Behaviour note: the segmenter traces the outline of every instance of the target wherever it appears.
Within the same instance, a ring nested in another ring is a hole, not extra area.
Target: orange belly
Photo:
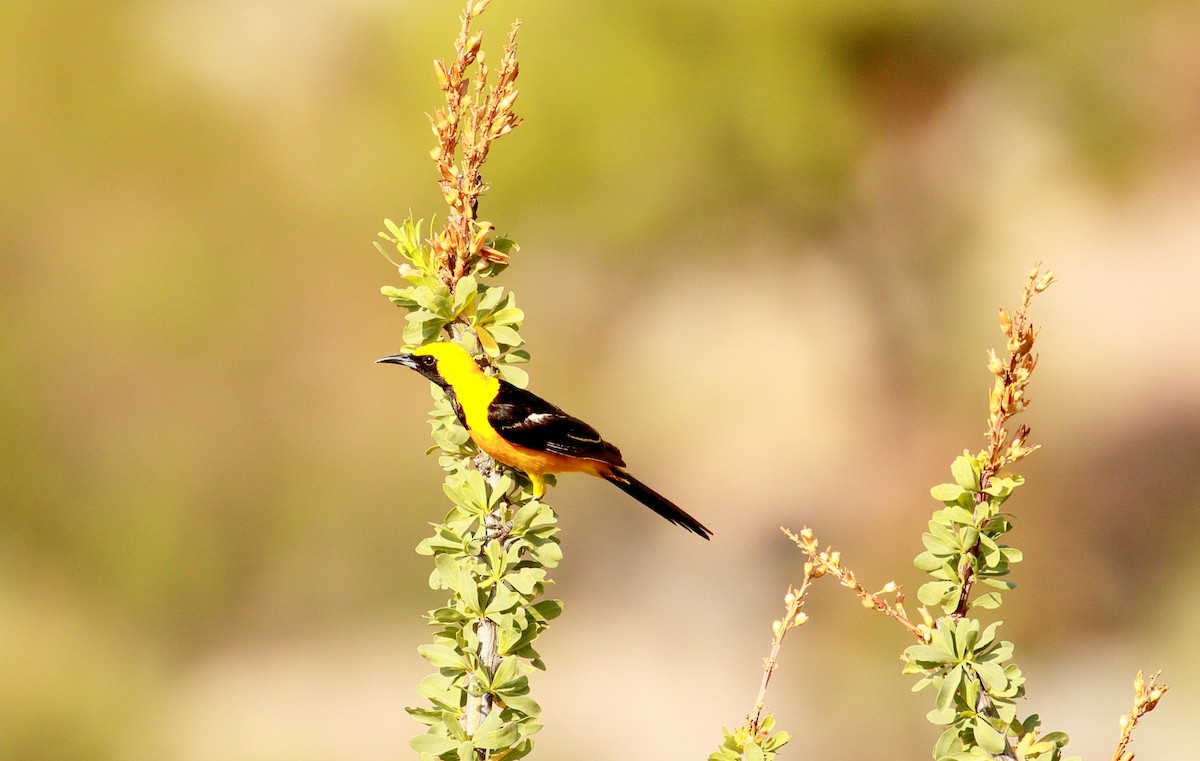
[[[518,468],[531,475],[539,476],[548,473],[579,472],[598,474],[603,464],[594,461],[534,450],[511,443],[492,431],[484,433],[473,430],[469,434],[481,449],[496,460],[506,465]]]

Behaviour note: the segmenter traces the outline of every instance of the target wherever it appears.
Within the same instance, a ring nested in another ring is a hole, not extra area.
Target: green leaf
[[[976,717],[972,725],[973,734],[976,742],[981,749],[993,756],[1004,753],[1006,746],[1005,737],[981,717]]]
[[[502,659],[492,678],[492,691],[498,693],[507,691],[511,692],[515,686],[518,679],[524,676],[520,674],[519,661],[515,656],[509,656]]]
[[[968,526],[961,529],[959,541],[960,549],[964,551],[968,550],[974,546],[980,539],[980,532],[973,526]]]
[[[547,568],[555,568],[561,561],[563,557],[561,549],[557,542],[547,541],[547,542],[534,546],[531,551],[534,561]]]
[[[497,310],[490,315],[490,321],[496,325],[520,325],[524,319],[524,312],[520,308],[512,307],[508,307]]]
[[[766,761],[765,755],[761,747],[756,744],[753,741],[749,741],[745,746],[743,758],[747,761]]]
[[[536,567],[530,567],[508,575],[505,580],[518,592],[527,597],[533,595],[540,584],[545,581],[546,573],[544,569]]]
[[[465,569],[453,558],[446,554],[435,555],[435,567],[444,587],[449,588],[475,608],[479,608],[478,588],[476,582],[469,572]]]
[[[500,585],[496,589],[494,594],[486,606],[485,613],[490,616],[508,611],[521,604],[522,601],[520,595],[512,589],[504,585]]]
[[[541,600],[528,608],[535,612],[542,620],[549,621],[559,616],[563,610],[563,603],[559,600]]]
[[[1011,564],[1021,562],[1023,559],[1023,553],[1019,550],[1015,548],[1007,546],[1001,546],[1000,551],[1004,561]]]
[[[954,706],[954,697],[955,697],[963,676],[963,668],[961,664],[955,666],[947,673],[940,686],[935,701],[935,705],[938,710],[944,711]]]
[[[419,753],[428,753],[434,756],[439,756],[444,753],[454,750],[458,746],[459,742],[445,736],[426,733],[416,736],[410,740],[410,747]]]
[[[1001,606],[1002,602],[1001,596],[999,592],[990,592],[975,598],[971,603],[971,607],[977,607],[983,609],[995,609]]]
[[[437,708],[422,708],[406,707],[405,711],[417,721],[420,723],[430,726],[440,723],[442,719],[442,711]]]
[[[929,552],[942,556],[949,556],[957,553],[957,549],[953,544],[942,537],[931,533],[924,533],[922,536],[922,542]]]
[[[492,710],[478,728],[473,739],[475,747],[487,750],[498,750],[506,748],[516,742],[519,738],[516,722],[504,722],[502,718],[502,712],[498,710]]]
[[[927,572],[931,572],[942,568],[945,563],[945,559],[927,550],[917,556],[914,560],[914,565],[920,570]]]
[[[384,221],[385,228],[394,236],[389,240],[394,240],[398,241],[405,238],[405,232],[389,218],[385,218]]]
[[[967,492],[963,487],[956,484],[939,484],[930,490],[931,496],[936,500],[949,504],[954,504]]]
[[[986,534],[981,534],[979,538],[980,554],[988,567],[994,567],[1001,561],[1000,549],[996,542]]]
[[[963,749],[963,744],[958,732],[957,727],[951,726],[942,733],[935,745],[933,751],[933,756],[938,760],[950,757],[954,754]]]
[[[494,311],[505,294],[503,287],[499,286],[490,286],[479,297],[477,303],[477,311],[487,313]]]
[[[524,388],[528,386],[529,378],[528,373],[521,368],[508,364],[501,364],[496,367],[502,378],[518,388]]]
[[[1002,623],[1001,621],[995,621],[987,626],[981,633],[978,642],[979,649],[982,650],[990,647],[994,641],[996,632],[998,628]]]
[[[415,308],[417,305],[411,294],[412,289],[408,288],[402,289],[385,285],[380,288],[381,294],[386,297],[398,306],[409,309]]]
[[[905,656],[919,663],[926,663],[936,665],[954,663],[956,659],[954,654],[943,648],[930,645],[913,645],[906,648],[904,652]]]
[[[786,731],[779,731],[766,739],[763,743],[764,750],[774,752],[791,741],[791,734]]]
[[[453,607],[443,607],[431,611],[428,615],[431,623],[447,625],[452,624],[458,624],[467,620],[466,616],[460,611]]]
[[[465,275],[457,281],[455,285],[452,306],[452,312],[454,316],[460,315],[470,307],[473,306],[478,294],[478,287],[473,276],[469,275]]]
[[[541,715],[541,710],[540,706],[537,702],[527,695],[507,695],[502,698],[506,706],[527,716],[535,717]]]
[[[544,507],[541,503],[536,502],[532,502],[524,505],[519,508],[513,517],[512,522],[512,528],[510,534],[513,536],[522,536],[528,531],[535,518]]]
[[[953,708],[939,709],[934,709],[927,713],[926,717],[929,722],[935,725],[942,726],[949,725],[955,720],[957,713]]]
[[[1002,691],[1008,687],[1008,679],[1002,666],[996,663],[990,662],[979,662],[974,664],[974,669],[990,693],[992,691]]]
[[[965,491],[978,492],[980,473],[974,460],[964,455],[955,459],[951,466],[951,471],[957,485]]]
[[[981,580],[983,584],[996,588],[1006,590],[1016,589],[1018,585],[1014,582],[990,577],[982,577]]]
[[[450,671],[463,672],[467,671],[467,665],[462,655],[452,648],[444,645],[432,644],[418,646],[418,653],[436,668]]]
[[[923,584],[918,590],[918,600],[926,605],[933,606],[941,605],[952,597],[957,597],[957,588],[954,583],[947,581],[934,581]]]
[[[416,691],[421,696],[456,716],[460,713],[465,692],[456,683],[455,678],[445,676],[438,671],[427,676],[418,683]]]
[[[958,525],[974,525],[975,521],[974,515],[968,510],[960,505],[956,504],[948,506],[941,511],[947,520]]]

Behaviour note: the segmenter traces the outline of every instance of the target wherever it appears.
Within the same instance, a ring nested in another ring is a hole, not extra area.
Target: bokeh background
[[[751,707],[774,619],[802,561],[777,528],[811,525],[866,581],[916,586],[919,536],[955,453],[981,445],[997,306],[1013,304],[1028,267],[1042,260],[1062,278],[1034,307],[1042,356],[1026,420],[1045,449],[1024,464],[1013,543],[1026,551],[1002,617],[1029,681],[1026,708],[1073,737],[1072,751],[1094,758],[1110,755],[1136,669],[1166,667],[1173,691],[1138,736],[1141,758],[1190,759],[1198,675],[1200,410],[1200,6],[1186,1],[927,3],[898,0],[580,3],[496,0],[483,21],[494,57],[511,18],[521,17],[521,128],[494,149],[483,213],[523,247],[503,279],[524,307],[534,389],[592,422],[624,449],[633,470],[717,531],[711,545],[672,528],[603,483],[567,477],[550,496],[561,514],[566,561],[554,576],[567,612],[542,639],[549,672],[533,677],[546,722],[536,757],[567,759],[703,758]],[[445,509],[435,459],[425,456],[429,394],[419,378],[371,361],[399,349],[403,315],[377,293],[398,277],[370,245],[384,218],[440,214],[425,114],[439,104],[430,60],[448,54],[461,2],[358,0],[132,0],[92,4],[0,2],[0,757],[13,760],[364,761],[407,757],[425,611],[440,602],[413,547]],[[832,584],[814,589],[810,625],[789,638],[769,700],[800,759],[926,758],[937,731],[922,718],[931,701],[898,672],[906,634]]]

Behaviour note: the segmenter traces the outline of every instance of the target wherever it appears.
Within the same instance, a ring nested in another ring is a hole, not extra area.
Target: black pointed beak
[[[417,365],[410,354],[397,354],[378,359],[375,363],[387,363],[398,364],[415,370]]]

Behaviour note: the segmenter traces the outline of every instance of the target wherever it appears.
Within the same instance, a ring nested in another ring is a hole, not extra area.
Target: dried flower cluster
[[[455,43],[456,56],[452,62],[434,61],[438,81],[447,105],[436,109],[430,119],[438,143],[431,153],[440,173],[439,186],[450,209],[445,226],[430,242],[438,257],[443,279],[450,287],[471,270],[472,265],[478,261],[505,264],[508,254],[488,244],[495,225],[477,219],[479,196],[487,189],[481,171],[493,141],[511,132],[522,120],[512,110],[519,93],[515,86],[519,71],[516,55],[516,35],[521,23],[513,22],[494,84],[487,83],[491,72],[485,63],[485,54],[481,51],[482,31],[471,32],[471,22],[485,10],[491,0],[470,0],[461,19],[461,28]],[[468,75],[471,65],[477,66],[473,88]]]
[[[1120,738],[1113,756],[1113,761],[1133,761],[1135,754],[1126,750],[1132,739],[1133,731],[1144,716],[1155,708],[1163,695],[1169,689],[1168,685],[1157,681],[1161,675],[1161,671],[1152,674],[1147,682],[1142,671],[1138,671],[1134,683],[1135,699],[1133,709],[1119,718]]]
[[[1007,338],[1008,360],[1002,360],[993,349],[989,351],[988,369],[996,376],[994,386],[989,395],[989,425],[986,435],[989,442],[986,475],[997,473],[1004,465],[1016,462],[1038,449],[1040,445],[1026,446],[1029,430],[1026,426],[1020,426],[1010,442],[1006,425],[1009,419],[1025,409],[1029,403],[1026,390],[1038,358],[1032,351],[1039,332],[1028,319],[1027,313],[1034,294],[1044,292],[1056,279],[1051,271],[1042,274],[1039,265],[1029,271],[1027,283],[1022,291],[1022,303],[1013,315],[1004,309],[999,310],[1000,328]]]

